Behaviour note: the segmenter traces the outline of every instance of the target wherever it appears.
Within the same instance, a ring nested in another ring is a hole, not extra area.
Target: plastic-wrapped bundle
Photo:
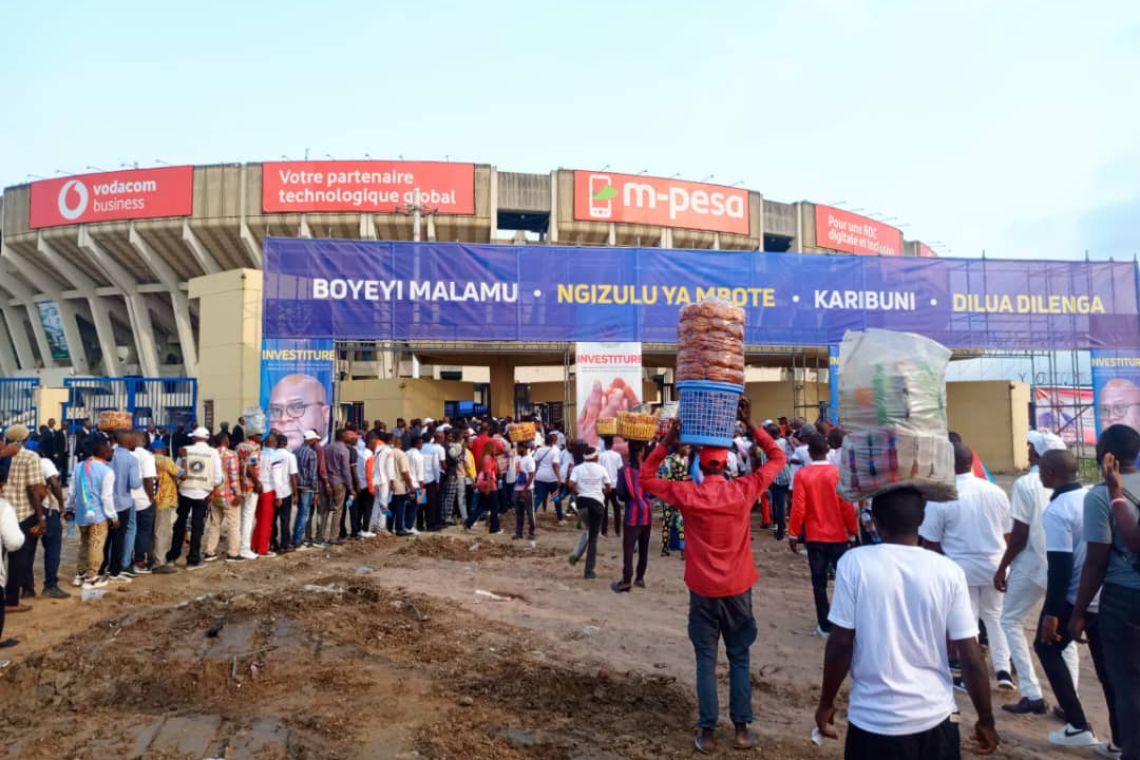
[[[266,431],[266,417],[264,411],[259,407],[249,407],[244,410],[242,414],[245,422],[243,429],[246,435],[263,435]]]
[[[951,352],[936,342],[915,334],[873,329],[862,332],[848,332],[840,347],[839,396],[839,419],[847,434],[843,443],[839,492],[844,498],[852,501],[873,496],[904,485],[916,486],[930,500],[946,501],[956,498],[953,449],[947,436],[945,373]]]
[[[743,347],[745,314],[744,309],[724,300],[714,298],[685,306],[681,311],[678,327],[678,352],[676,370],[676,381],[707,380],[744,385],[744,352]]]

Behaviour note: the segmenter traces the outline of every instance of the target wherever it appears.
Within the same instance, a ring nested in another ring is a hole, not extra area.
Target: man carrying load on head
[[[703,482],[674,482],[655,476],[669,449],[679,442],[680,422],[675,419],[663,444],[654,449],[639,472],[640,487],[680,509],[687,527],[685,581],[690,590],[689,634],[696,654],[700,731],[695,740],[697,750],[705,754],[714,750],[718,711],[716,664],[719,641],[723,635],[730,666],[730,714],[736,730],[734,746],[741,748],[756,746],[756,737],[747,729],[752,720],[749,650],[758,632],[752,610],[751,588],[758,579],[751,548],[751,510],[761,493],[769,486],[786,461],[785,454],[767,433],[751,424],[749,399],[742,397],[737,417],[755,432],[756,441],[768,458],[762,467],[749,476],[729,481],[723,475],[727,460],[727,449],[706,447],[699,452]]]

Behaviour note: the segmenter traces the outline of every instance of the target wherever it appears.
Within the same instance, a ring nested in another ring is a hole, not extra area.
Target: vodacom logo
[[[69,220],[74,220],[80,217],[85,211],[88,205],[89,195],[88,189],[82,181],[73,179],[63,183],[58,198],[58,209],[61,216]],[[69,194],[73,189],[77,198],[75,205],[69,204]]]

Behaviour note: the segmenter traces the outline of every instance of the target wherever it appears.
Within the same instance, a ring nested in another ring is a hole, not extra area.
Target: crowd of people
[[[67,598],[59,578],[63,534],[79,529],[79,554],[70,585],[89,592],[144,575],[193,571],[212,561],[243,562],[370,538],[384,531],[402,537],[451,528],[506,533],[516,540],[536,541],[536,511],[549,509],[559,526],[575,519],[582,530],[568,560],[596,578],[598,538],[612,533],[622,544],[622,573],[609,587],[618,594],[646,587],[652,526],[659,525],[662,556],[680,555],[690,596],[689,631],[696,657],[700,752],[715,748],[718,717],[716,662],[721,637],[729,660],[730,710],[736,748],[754,747],[749,650],[757,635],[750,590],[759,578],[753,556],[754,526],[808,559],[818,635],[827,640],[816,739],[834,735],[835,697],[848,673],[853,678],[848,710],[847,757],[957,757],[959,738],[954,690],[969,693],[979,717],[973,733],[977,751],[991,752],[998,744],[989,684],[1021,697],[1001,707],[1015,716],[1057,715],[1065,724],[1046,735],[1052,745],[1094,748],[1101,757],[1135,759],[1140,748],[1140,511],[1139,432],[1120,424],[1103,431],[1096,449],[1105,480],[1091,489],[1081,484],[1076,459],[1056,435],[1032,430],[1026,438],[1032,467],[1005,495],[968,445],[952,432],[958,499],[928,502],[920,489],[905,486],[855,505],[838,493],[844,431],[826,421],[779,418],[755,426],[744,398],[732,446],[692,448],[681,443],[677,423],[652,443],[602,437],[596,446],[571,440],[561,428],[528,420],[524,436],[510,419],[416,419],[337,429],[328,443],[313,429],[295,449],[277,429],[255,432],[244,418],[215,432],[199,426],[95,432],[85,423],[70,448],[52,421],[34,434],[19,424],[8,428],[0,457],[0,580],[6,589],[3,615],[29,612],[36,553],[43,559],[41,595]],[[1080,700],[1078,644],[1087,643],[1109,711],[1110,725],[1094,728]],[[1058,704],[1047,705],[1037,673],[1039,664]]]

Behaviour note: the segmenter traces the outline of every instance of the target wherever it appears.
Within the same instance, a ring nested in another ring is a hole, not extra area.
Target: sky
[[[1108,0],[1087,2],[829,0],[494,2],[226,2],[9,3],[2,11],[7,64],[0,71],[6,118],[0,121],[0,185],[127,164],[199,164],[304,158],[399,158],[490,163],[505,171],[546,172],[559,167],[612,170],[743,184],[773,200],[836,203],[903,226],[906,238],[928,241],[945,255],[1023,258],[1128,258],[1140,251],[1140,3]]]

